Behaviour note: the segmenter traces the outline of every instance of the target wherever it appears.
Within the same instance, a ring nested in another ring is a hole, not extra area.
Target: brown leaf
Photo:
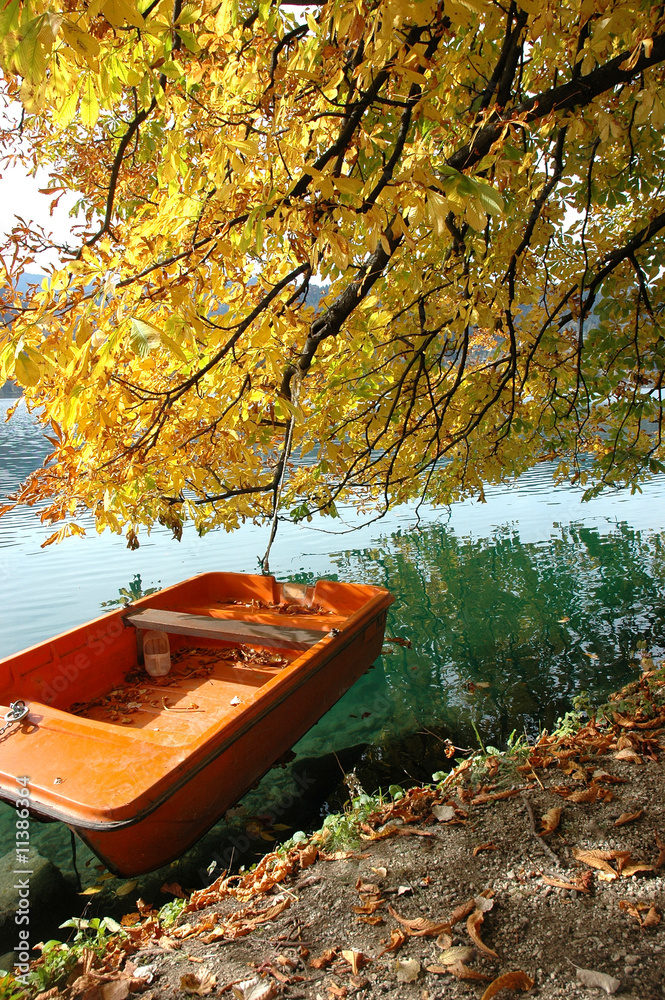
[[[473,850],[473,856],[477,857],[480,852],[485,851],[489,851],[498,850],[497,846],[493,842],[488,842],[477,845]]]
[[[503,989],[529,991],[534,987],[534,981],[528,975],[520,970],[501,975],[490,984],[483,995],[482,1000],[490,1000]]]
[[[644,809],[641,808],[631,813],[622,813],[613,825],[617,826],[622,826],[634,821],[641,817],[644,813]]]
[[[355,887],[357,892],[362,895],[380,895],[381,891],[380,887],[373,883],[364,883],[360,877],[357,880]]]
[[[407,939],[407,935],[399,928],[393,928],[391,931],[390,940],[389,944],[384,949],[378,953],[377,958],[380,957],[388,952],[397,951]]]
[[[475,909],[473,913],[468,917],[466,926],[470,937],[476,946],[484,953],[491,957],[498,959],[499,957],[497,953],[485,945],[482,941],[479,934],[479,929],[483,922],[484,916],[483,912],[479,909]]]
[[[439,957],[439,963],[445,966],[450,966],[459,962],[466,963],[472,960],[474,955],[473,949],[469,946],[462,946],[448,947]]]
[[[582,879],[573,882],[569,882],[546,876],[542,876],[542,880],[545,884],[564,889],[578,891],[586,893],[590,893],[590,886],[582,881]],[[584,873],[589,875],[592,873]]]
[[[397,981],[401,983],[410,983],[415,981],[419,976],[421,969],[421,965],[419,961],[415,959],[396,959]]]
[[[610,859],[618,861],[620,866],[621,861],[626,862],[630,856],[630,852],[625,851],[605,850],[584,850],[573,847],[573,856],[578,860],[609,875],[616,880],[618,873],[609,863]]]
[[[309,965],[311,968],[318,969],[322,969],[327,967],[334,961],[337,956],[337,949],[327,949],[317,958],[310,959]]]
[[[100,984],[98,988],[98,992],[99,1000],[125,1000],[130,991],[130,981],[126,979],[119,979],[113,981]]]
[[[386,902],[382,899],[374,899],[367,901],[364,905],[354,906],[352,908],[353,912],[360,914],[372,914]]]
[[[471,804],[484,804],[505,799],[520,794],[520,789],[509,789],[500,792],[492,793],[481,793],[475,796],[471,800]]]
[[[315,862],[319,853],[318,848],[315,844],[311,843],[297,853],[301,869],[305,869]]]
[[[412,919],[403,918],[396,912],[392,906],[388,907],[390,913],[406,930],[410,936],[435,936],[446,930],[450,930],[450,926],[448,922],[435,922],[424,917],[420,917]]]
[[[236,1000],[271,1000],[277,995],[277,987],[274,981],[270,980],[265,980],[258,976],[254,976],[253,978],[231,984],[232,993]]]
[[[657,869],[661,867],[665,864],[665,843],[660,837],[658,832],[654,830],[656,845],[659,850],[659,856],[655,866]]]
[[[216,975],[210,973],[203,968],[199,974],[191,973],[187,973],[180,978],[180,988],[187,994],[203,996],[209,994],[215,989],[216,983]]]
[[[626,900],[619,901],[619,908],[623,911],[628,913],[637,920],[642,928],[647,928],[656,926],[660,923],[661,919],[659,912],[654,903],[651,904],[639,902],[634,903]],[[648,911],[644,919],[641,914],[644,909]]]
[[[339,1000],[344,1000],[348,994],[348,990],[346,986],[338,986],[337,984],[330,982],[326,987],[331,998],[339,998]]]
[[[653,865],[651,865],[638,861],[636,862],[630,862],[621,867],[620,872],[622,877],[627,878],[639,873],[653,872],[655,869]]]
[[[449,920],[450,927],[452,928],[455,924],[464,919],[477,907],[474,899],[470,899],[465,903],[459,905],[453,912]]]
[[[362,952],[351,950],[343,950],[341,953],[343,958],[348,962],[351,967],[352,973],[354,976],[358,974],[359,970],[369,961]]]
[[[443,950],[445,950],[451,947],[453,938],[450,933],[444,932],[438,936],[436,940],[436,945]]]
[[[487,975],[470,968],[462,962],[459,961],[448,967],[448,971],[454,976],[459,979],[468,980],[479,980],[490,981],[491,977]]]
[[[371,925],[380,925],[386,922],[380,914],[375,914],[373,915],[368,915],[360,916],[357,918],[359,922],[362,922]]]
[[[541,818],[542,827],[539,833],[540,836],[546,836],[552,833],[558,828],[562,812],[562,807],[551,807]]]
[[[622,760],[637,764],[642,764],[643,760],[641,756],[633,750],[625,747],[614,754],[614,759],[618,760]]]

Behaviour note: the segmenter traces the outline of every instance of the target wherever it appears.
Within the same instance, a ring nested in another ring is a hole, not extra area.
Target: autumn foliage
[[[522,0],[501,5],[485,0],[336,0],[304,8],[265,2],[154,0],[0,0],[0,54],[6,97],[23,104],[22,122],[2,135],[5,155],[49,168],[54,199],[64,191],[80,192],[83,219],[53,272],[26,298],[16,284],[47,239],[19,223],[2,250],[6,286],[0,340],[0,378],[15,379],[48,427],[54,459],[30,478],[19,496],[54,522],[90,509],[99,528],[126,532],[133,546],[139,526],[161,521],[178,536],[187,517],[201,530],[282,512],[298,520],[349,502],[374,511],[411,498],[443,504],[546,459],[557,459],[559,476],[580,480],[591,492],[604,484],[633,484],[662,467],[664,148],[665,17],[661,6],[633,0]],[[308,294],[317,283],[325,288],[318,304]]]

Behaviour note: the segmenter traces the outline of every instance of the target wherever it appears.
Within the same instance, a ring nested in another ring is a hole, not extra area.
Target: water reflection
[[[514,728],[535,735],[541,727],[550,728],[581,690],[590,690],[598,700],[631,677],[638,643],[644,643],[658,655],[665,650],[665,550],[663,534],[637,531],[622,523],[604,534],[576,523],[559,526],[555,534],[539,543],[522,543],[515,528],[498,529],[489,539],[461,538],[440,525],[396,534],[372,551],[346,553],[334,559],[341,579],[361,577],[392,588],[400,596],[392,611],[392,629],[412,641],[412,650],[395,649],[384,665],[385,696],[391,700],[392,732],[415,732],[424,725],[448,729],[458,739],[473,741],[472,719],[488,742],[500,745]]]

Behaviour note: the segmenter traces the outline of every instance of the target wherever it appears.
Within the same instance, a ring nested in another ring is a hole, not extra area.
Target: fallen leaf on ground
[[[424,917],[420,917],[412,919],[403,918],[396,912],[392,906],[388,907],[390,913],[406,930],[409,935],[418,937],[425,936],[435,936],[451,927],[447,921],[435,922]]]
[[[545,884],[564,889],[577,891],[587,893],[591,891],[593,876],[592,872],[582,873],[574,882],[565,881],[551,877],[546,876],[542,876],[542,879]]]
[[[655,870],[653,865],[638,861],[636,862],[629,862],[620,868],[620,873],[622,877],[627,878],[639,873],[653,872]]]
[[[271,1000],[277,995],[277,985],[271,980],[265,980],[258,976],[253,977],[253,978],[232,984],[231,990],[236,1000]]]
[[[311,959],[309,963],[310,968],[321,969],[325,968],[333,962],[337,956],[337,949],[327,949],[319,957]]]
[[[625,747],[614,754],[614,759],[626,761],[637,764],[642,764],[643,760],[641,756],[633,750]]]
[[[462,962],[459,961],[448,967],[447,971],[458,979],[467,980],[477,980],[490,981],[492,977],[471,968]]]
[[[397,951],[406,940],[407,936],[404,931],[398,928],[393,928],[391,931],[390,940],[387,946],[383,950],[378,953],[377,958],[391,951]]]
[[[492,793],[480,793],[471,799],[471,804],[484,804],[505,799],[506,798],[518,795],[520,793],[520,789],[508,789],[503,791]]]
[[[503,989],[530,991],[534,985],[534,981],[525,973],[520,970],[501,975],[490,984],[483,995],[482,1000],[490,1000]]]
[[[630,852],[626,851],[606,850],[584,850],[573,847],[573,856],[578,860],[609,875],[615,880],[618,876],[618,872],[609,863],[610,860],[616,860],[619,865],[619,872],[621,869],[621,864],[627,862],[630,857]]]
[[[353,976],[357,975],[360,969],[363,965],[367,964],[368,960],[362,952],[351,950],[343,950],[341,953],[343,958],[346,960],[351,967]]]
[[[634,812],[630,813],[623,812],[614,823],[614,826],[622,826],[634,821],[641,817],[644,813],[644,809],[640,808]]]
[[[329,997],[334,998],[339,998],[339,1000],[343,1000],[343,998],[346,998],[348,994],[348,990],[346,986],[339,986],[334,983],[329,983],[326,987],[328,991]]]
[[[396,959],[397,981],[401,983],[410,983],[415,981],[419,976],[421,969],[421,964],[418,960],[412,959]]]
[[[623,900],[619,902],[619,908],[637,919],[642,928],[648,928],[656,926],[661,922],[661,917],[655,903],[646,903],[638,902],[634,903],[631,901]],[[642,912],[648,911],[643,919]]]
[[[473,850],[473,856],[477,857],[479,853],[483,851],[487,851],[498,850],[497,846],[493,842],[488,842],[477,845]]]
[[[449,919],[449,923],[451,927],[468,916],[476,907],[475,901],[473,898],[456,907]]]
[[[488,912],[494,907],[494,899],[490,896],[483,893],[477,897],[474,898],[475,907],[483,913],[483,914]]]
[[[469,946],[456,946],[447,948],[439,957],[438,961],[442,965],[447,966],[454,965],[457,961],[466,963],[472,960],[474,955],[474,950]]]
[[[539,836],[547,836],[556,830],[559,825],[562,812],[562,807],[551,807],[541,818],[542,827],[539,832]]]
[[[99,1000],[125,1000],[129,994],[131,989],[130,982],[126,980],[115,980],[115,981],[103,983],[97,987]]]
[[[206,970],[202,969],[200,974],[188,973],[180,977],[180,987],[186,994],[203,996],[209,994],[215,989],[216,983],[216,975],[210,973]]]
[[[303,849],[299,853],[299,860],[300,866],[303,870],[315,862],[319,854],[318,847],[314,844],[310,843]]]
[[[434,805],[432,808],[432,813],[439,822],[448,822],[456,818],[456,813],[454,807],[450,805]]]
[[[484,918],[484,914],[481,910],[476,908],[472,914],[468,917],[466,926],[470,937],[474,943],[482,952],[491,957],[498,959],[499,957],[497,953],[484,944],[480,937],[479,930]]]
[[[576,974],[577,978],[584,986],[603,989],[608,995],[616,993],[621,985],[620,981],[609,975],[604,973],[584,969],[576,967]]]

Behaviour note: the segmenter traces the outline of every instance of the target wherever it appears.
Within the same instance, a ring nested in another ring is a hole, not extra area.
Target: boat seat
[[[189,635],[207,639],[256,644],[277,648],[301,651],[308,649],[328,634],[328,630],[315,630],[283,625],[273,625],[235,620],[216,619],[209,616],[148,608],[123,615],[124,624],[143,630],[160,630],[169,633]]]

